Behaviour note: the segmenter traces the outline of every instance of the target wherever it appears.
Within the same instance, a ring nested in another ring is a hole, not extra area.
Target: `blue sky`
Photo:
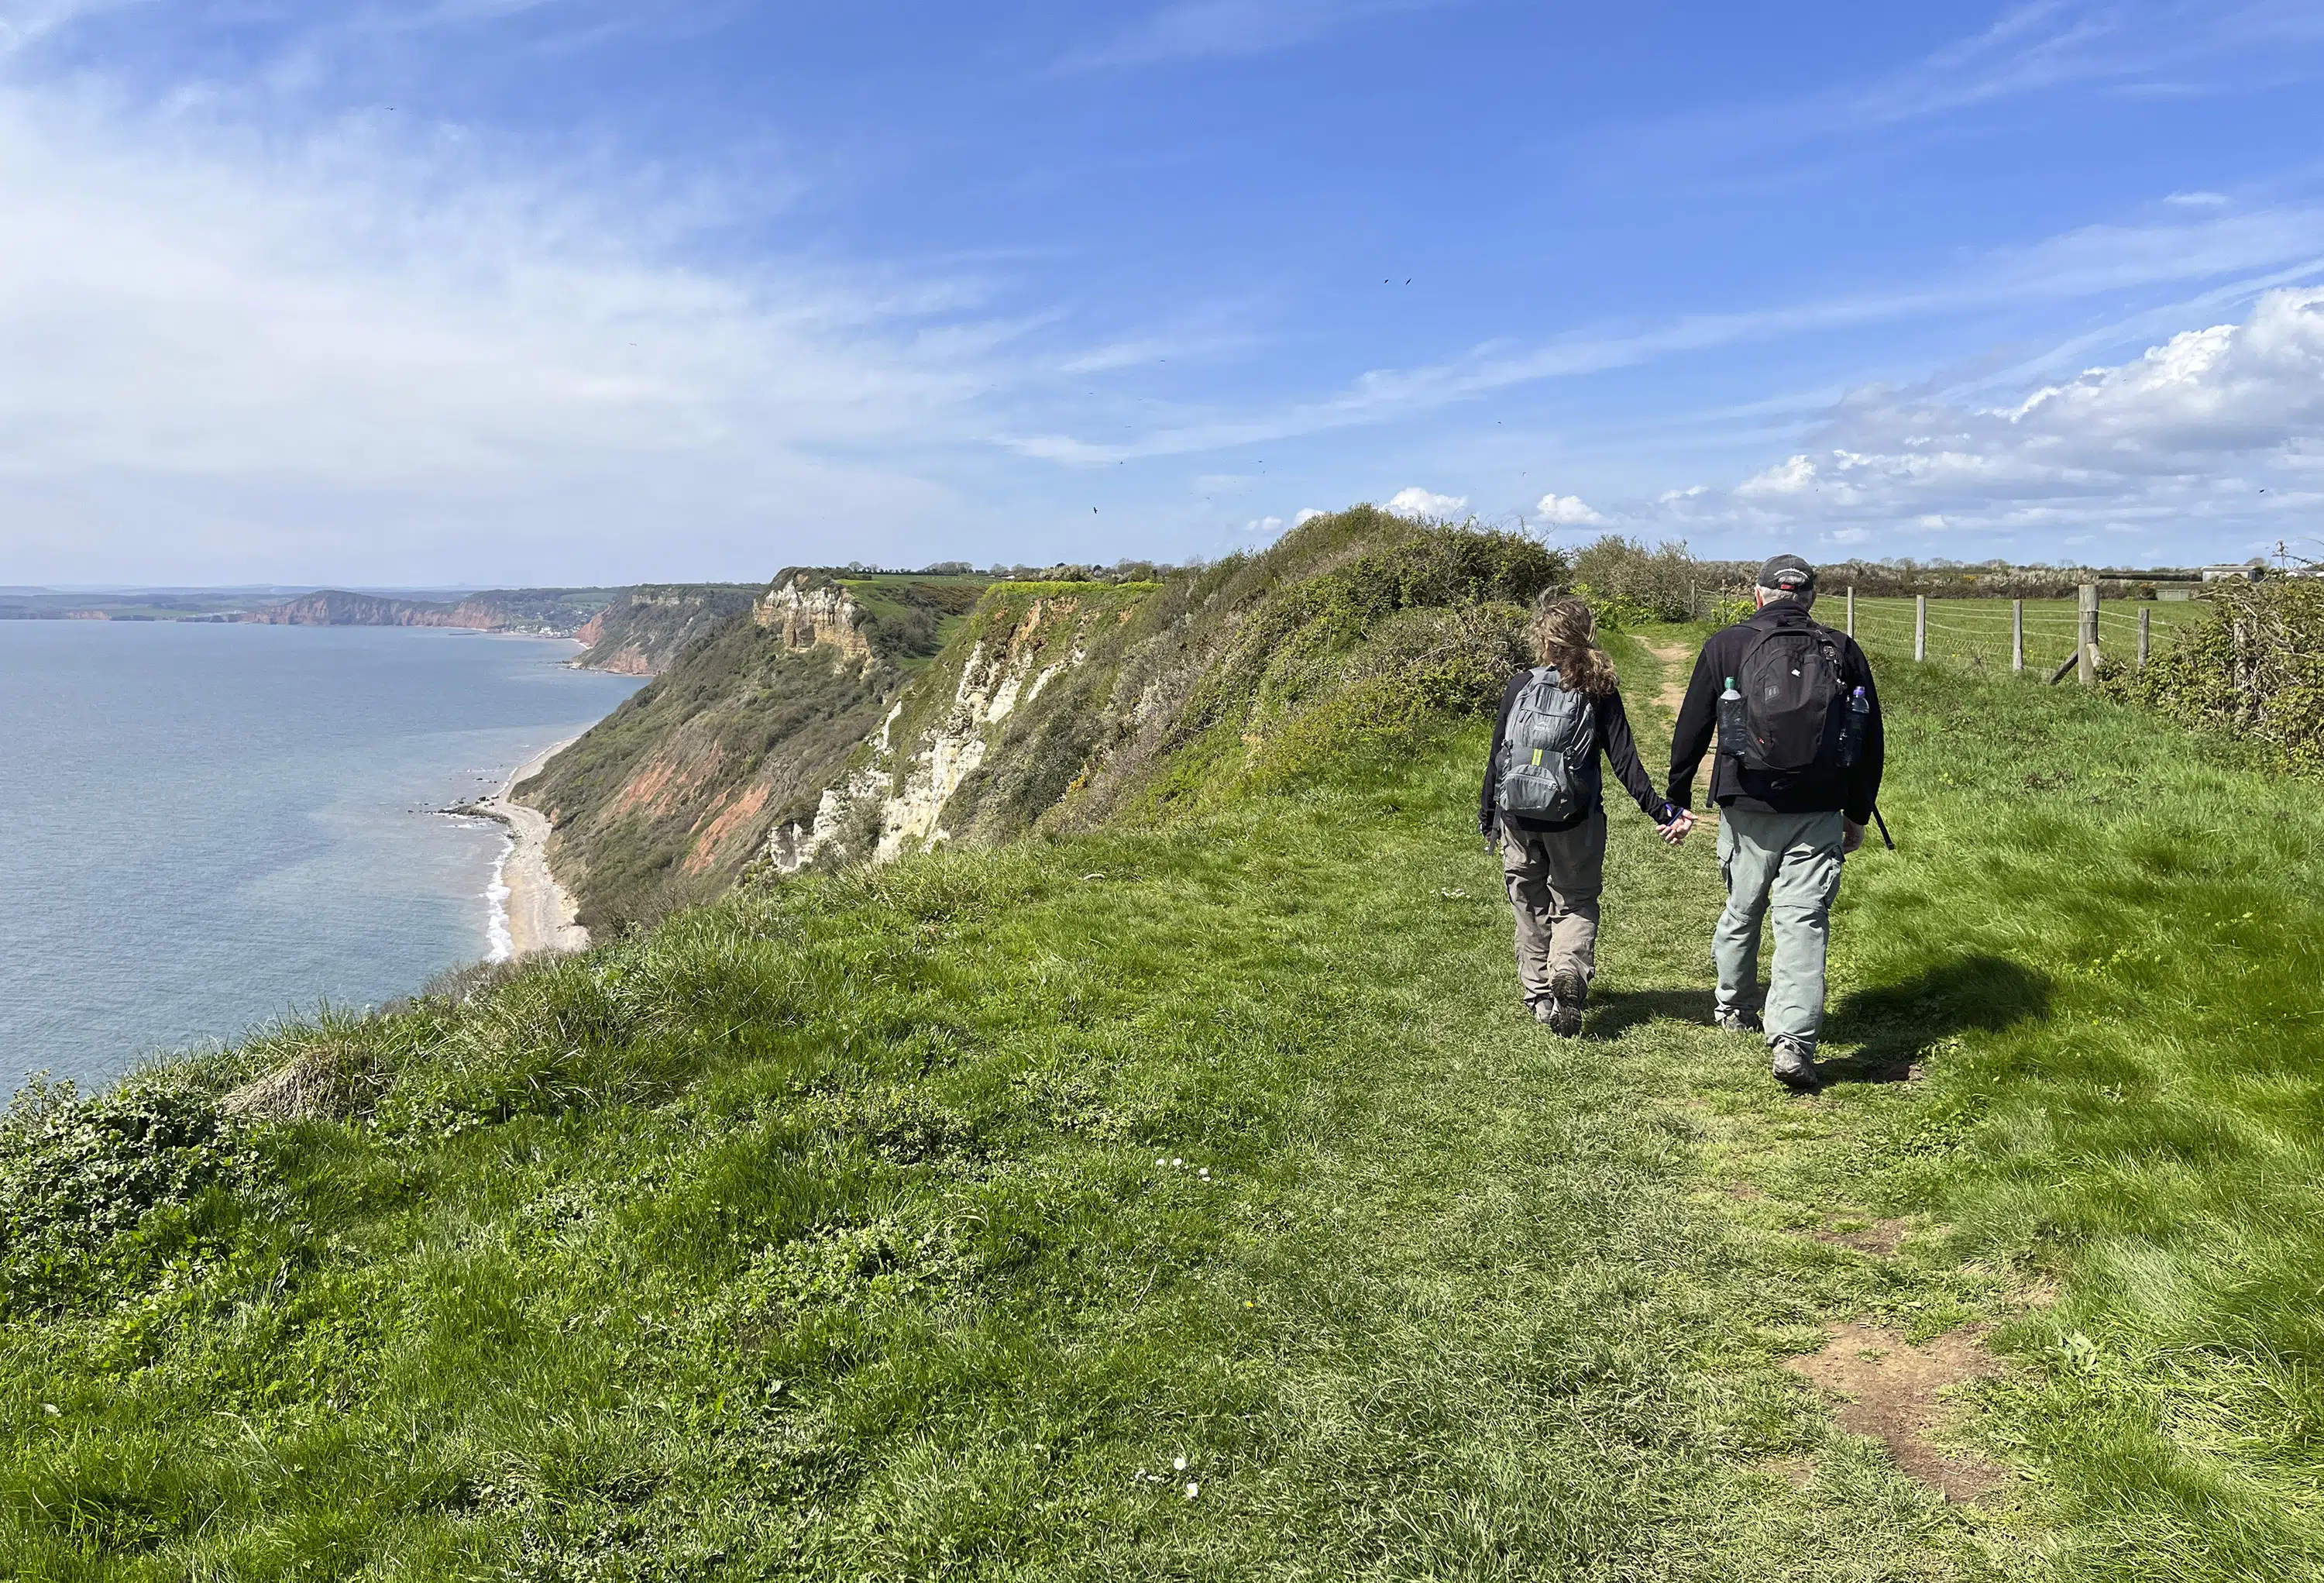
[[[2324,16],[2313,3],[1576,5],[1447,0],[1186,0],[1122,5],[257,0],[0,0],[0,582],[306,580],[410,584],[764,577],[787,561],[1185,558],[1260,544],[1302,513],[1367,499],[1579,539],[1604,531],[1687,539],[1702,551],[2149,562],[2236,557],[2324,534]]]

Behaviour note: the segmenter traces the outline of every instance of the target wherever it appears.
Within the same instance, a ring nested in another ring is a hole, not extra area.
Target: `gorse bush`
[[[2209,618],[2182,629],[2174,642],[2140,671],[2110,658],[2102,680],[2110,694],[2156,709],[2191,727],[2224,733],[2260,748],[2294,772],[2312,777],[2324,776],[2324,579],[2296,579],[2257,584],[2220,584],[2209,594]]]
[[[1692,556],[1685,541],[1666,542],[1650,549],[1644,542],[1608,533],[1577,553],[1572,569],[1575,591],[1590,600],[1602,625],[1613,628],[1652,623],[1680,623],[1691,617],[1690,605],[1697,586],[1713,580]]]

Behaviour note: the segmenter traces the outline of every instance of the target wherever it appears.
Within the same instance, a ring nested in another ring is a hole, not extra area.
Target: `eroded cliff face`
[[[519,794],[554,820],[553,856],[594,930],[707,899],[754,869],[784,872],[883,859],[949,842],[982,846],[1032,832],[1176,816],[1253,782],[1275,782],[1398,742],[1410,723],[1490,704],[1522,656],[1523,604],[1561,568],[1540,544],[1517,536],[1418,526],[1367,507],[1308,523],[1264,552],[1146,581],[1000,582],[928,573],[784,572],[743,617],[733,618],[555,760]]]
[[[627,589],[574,634],[586,647],[575,665],[623,674],[652,676],[666,671],[694,644],[706,640],[721,625],[752,609],[756,589],[727,585],[656,585]]]
[[[845,588],[835,582],[819,581],[811,572],[801,570],[786,574],[754,604],[752,615],[757,625],[779,632],[787,646],[799,651],[827,644],[844,659],[864,661],[871,659],[872,650],[863,630],[865,612]]]
[[[789,822],[770,831],[766,856],[779,870],[795,871],[824,857],[887,859],[954,838],[945,816],[956,795],[998,746],[1012,717],[1036,702],[1056,680],[1086,662],[1095,634],[1127,618],[1130,607],[1120,591],[1093,584],[1087,591],[1042,594],[1027,602],[997,593],[973,625],[955,664],[932,667],[890,708],[857,765],[843,782],[825,792],[812,820]]]

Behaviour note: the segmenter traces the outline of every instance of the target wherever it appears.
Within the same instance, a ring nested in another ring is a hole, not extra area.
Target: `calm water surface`
[[[488,885],[505,841],[498,827],[429,811],[493,789],[540,749],[585,730],[640,685],[638,680],[567,670],[574,644],[433,630],[0,620],[0,1097],[41,1069],[88,1084],[116,1074],[143,1053],[235,1036],[256,1023],[319,1003],[373,1004],[414,989],[432,973],[487,954]]]

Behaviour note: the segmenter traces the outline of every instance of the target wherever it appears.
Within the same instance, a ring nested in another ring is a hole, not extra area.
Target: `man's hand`
[[[1662,838],[1674,848],[1679,847],[1693,828],[1696,821],[1691,810],[1682,808],[1677,810],[1674,818],[1661,829]]]
[[[1866,825],[1843,817],[1843,854],[1854,854],[1863,845],[1866,835]]]

